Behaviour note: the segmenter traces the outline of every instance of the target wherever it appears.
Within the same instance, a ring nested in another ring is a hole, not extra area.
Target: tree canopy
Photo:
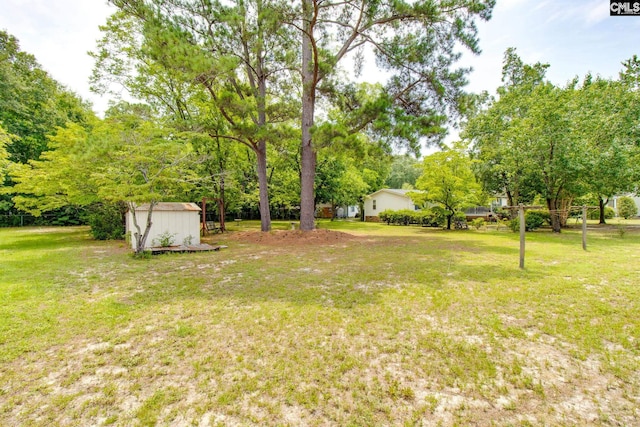
[[[538,63],[533,65],[524,65],[512,48],[505,53],[503,72],[503,85],[498,89],[497,98],[488,98],[483,108],[469,119],[462,135],[471,145],[478,175],[486,191],[506,194],[511,205],[531,201],[537,194],[546,201],[554,231],[559,232],[565,224],[573,200],[591,194],[600,201],[601,221],[604,221],[604,205],[608,198],[620,192],[629,191],[637,174],[638,138],[634,134],[638,121],[637,108],[638,96],[623,80],[611,81],[587,76],[581,85],[576,79],[564,87],[557,87],[545,79],[547,65]]]
[[[412,193],[412,199],[422,205],[429,204],[436,204],[444,209],[447,220],[446,228],[451,229],[451,221],[455,214],[461,212],[467,208],[484,205],[487,199],[476,179],[472,169],[472,164],[468,155],[462,147],[459,146],[432,154],[425,157],[422,166],[423,170],[422,175],[418,178],[416,188],[423,193]]]

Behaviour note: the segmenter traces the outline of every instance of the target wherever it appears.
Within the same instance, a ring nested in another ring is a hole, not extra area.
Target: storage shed
[[[152,225],[147,239],[145,243],[145,248],[150,248],[154,246],[160,246],[160,238],[163,236],[171,236],[173,245],[187,244],[196,245],[200,244],[200,217],[199,212],[202,210],[194,203],[183,203],[161,202],[154,206],[152,213]],[[135,212],[137,223],[143,234],[145,229],[149,208],[149,204],[143,204],[135,207]],[[136,240],[134,236],[136,229],[133,222],[133,213],[129,211],[126,217],[126,233],[130,238],[132,249],[136,250]]]

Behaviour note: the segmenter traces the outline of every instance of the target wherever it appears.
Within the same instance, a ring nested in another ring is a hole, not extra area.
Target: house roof
[[[201,211],[201,208],[194,203],[165,202],[160,202],[154,206],[153,210],[156,211]],[[149,211],[149,203],[136,206],[136,211]]]
[[[410,192],[415,192],[420,193],[423,191],[419,190],[395,189],[390,189],[384,188],[386,189],[381,189],[365,197],[370,198],[380,193],[386,192],[387,193],[398,195],[405,197],[409,197],[406,194]]]

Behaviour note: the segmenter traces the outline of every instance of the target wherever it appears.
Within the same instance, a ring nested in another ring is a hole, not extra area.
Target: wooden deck
[[[180,245],[164,247],[154,247],[150,249],[153,256],[154,255],[166,253],[188,253],[197,252],[218,251],[222,249],[227,247],[223,245],[213,246],[205,243],[197,245]]]

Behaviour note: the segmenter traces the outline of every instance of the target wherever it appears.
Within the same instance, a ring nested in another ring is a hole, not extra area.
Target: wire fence
[[[8,215],[0,215],[0,226],[5,228],[10,227],[42,226],[80,225],[81,221],[64,215],[44,214],[37,217],[29,214],[12,214]]]

